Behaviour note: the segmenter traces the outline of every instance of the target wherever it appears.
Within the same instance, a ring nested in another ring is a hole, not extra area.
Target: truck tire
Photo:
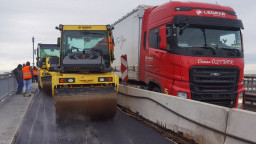
[[[152,90],[152,91],[161,93],[161,89],[158,87],[154,87]]]

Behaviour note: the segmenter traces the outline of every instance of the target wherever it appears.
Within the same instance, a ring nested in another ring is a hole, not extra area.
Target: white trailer
[[[114,26],[113,34],[115,42],[115,48],[114,53],[115,59],[112,65],[116,73],[120,78],[121,76],[121,61],[120,57],[123,55],[127,55],[128,69],[128,78],[131,80],[139,80],[139,68],[140,48],[141,36],[142,24],[142,20],[144,13],[145,9],[146,9],[152,6],[143,5],[139,5],[139,6],[129,13],[111,25]]]

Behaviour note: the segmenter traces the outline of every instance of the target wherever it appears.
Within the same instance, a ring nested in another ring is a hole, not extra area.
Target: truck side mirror
[[[160,26],[159,31],[160,43],[159,44],[160,48],[164,50],[167,50],[167,42],[166,29],[166,25],[165,25],[161,27]]]
[[[58,37],[57,42],[57,46],[60,47],[60,37]]]

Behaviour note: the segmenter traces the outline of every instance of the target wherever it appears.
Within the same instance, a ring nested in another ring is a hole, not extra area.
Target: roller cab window
[[[59,57],[59,47],[56,46],[58,45],[43,44],[41,45],[40,45],[38,53],[38,58],[39,58],[38,60],[42,63],[40,64],[45,65],[46,63],[46,58],[51,56],[55,56]]]
[[[95,55],[96,54],[102,56],[104,60],[105,65],[109,66],[110,64],[109,48],[108,35],[107,31],[63,31],[62,34],[62,45],[61,54],[64,59],[66,58],[64,57],[69,57],[72,59],[77,59],[75,60],[81,59],[85,59],[83,60],[90,59],[94,59]]]
[[[55,49],[45,48],[40,48],[40,57],[42,58],[46,58],[50,56],[59,56],[59,49]]]

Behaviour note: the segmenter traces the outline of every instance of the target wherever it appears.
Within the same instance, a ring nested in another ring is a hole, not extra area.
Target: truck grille
[[[190,81],[191,97],[192,99],[200,101],[218,105],[228,107],[234,107],[236,100],[238,86],[239,76],[239,69],[234,67],[213,67],[201,66],[198,66],[190,68]]]

